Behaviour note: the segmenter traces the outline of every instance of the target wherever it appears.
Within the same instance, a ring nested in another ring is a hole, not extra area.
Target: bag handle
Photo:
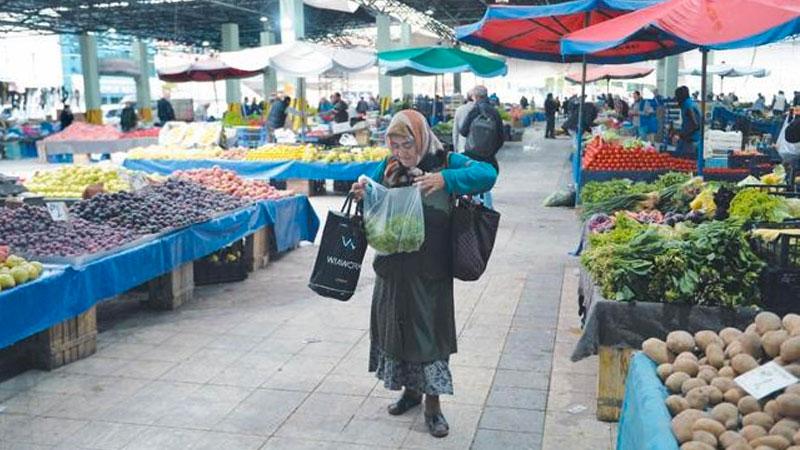
[[[355,216],[361,215],[362,211],[362,206],[361,202],[356,202],[352,191],[347,196],[343,205],[341,211],[346,217],[350,217],[352,215],[357,215]],[[355,214],[352,214],[353,203],[356,203],[356,207]]]

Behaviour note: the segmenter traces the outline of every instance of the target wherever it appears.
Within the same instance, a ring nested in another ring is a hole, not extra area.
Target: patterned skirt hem
[[[375,373],[376,378],[383,381],[384,387],[390,390],[399,390],[406,387],[428,395],[453,395],[453,390],[452,376],[449,368],[448,360],[444,359],[423,363],[417,363],[402,361],[387,355],[379,349],[373,347],[370,352],[369,371]]]

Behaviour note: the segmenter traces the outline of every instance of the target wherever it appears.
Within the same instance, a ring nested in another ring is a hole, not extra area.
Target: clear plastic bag
[[[362,176],[358,181],[366,181],[364,200],[364,217],[367,241],[379,254],[389,254],[419,251],[425,239],[425,229],[422,199],[418,187],[387,188],[368,177]]]

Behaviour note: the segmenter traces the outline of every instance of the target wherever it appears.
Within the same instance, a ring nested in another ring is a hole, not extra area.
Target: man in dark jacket
[[[125,106],[121,111],[120,124],[122,131],[126,132],[136,128],[138,119],[135,111],[131,102],[127,102]]]
[[[286,121],[288,101],[288,97],[284,98],[279,96],[272,101],[268,118],[268,124],[271,133],[272,132],[277,129],[283,128]]]
[[[348,104],[342,100],[340,93],[337,92],[332,95],[333,111],[333,121],[336,123],[344,123],[349,121]]]
[[[74,120],[74,116],[69,105],[68,104],[64,104],[63,108],[59,116],[59,120],[61,127],[62,131],[72,124]]]
[[[356,107],[356,111],[361,117],[365,117],[367,112],[369,109],[369,105],[365,99],[363,98],[365,97],[360,97],[360,99]]]
[[[487,87],[481,86],[477,86],[471,91],[475,102],[475,107],[472,108],[460,128],[459,133],[463,136],[467,138],[467,144],[465,148],[465,155],[477,160],[487,162],[491,164],[499,171],[499,166],[495,156],[497,152],[502,146],[504,142],[503,122],[497,109],[489,102]],[[496,135],[493,140],[495,148],[481,149],[475,149],[469,148],[471,128],[474,120],[479,117],[479,114],[490,118]]]
[[[544,104],[546,121],[546,126],[545,139],[555,139],[555,117],[557,113],[558,109],[558,105],[556,101],[553,97],[552,93],[548,93],[547,97]]]
[[[173,108],[169,100],[169,94],[165,93],[163,97],[157,101],[157,115],[159,119],[160,124],[163,125],[168,122],[175,120],[175,113]]]
[[[697,146],[701,138],[700,131],[700,124],[701,114],[696,104],[689,95],[689,89],[685,86],[680,86],[675,91],[675,99],[680,108],[681,116],[681,127],[678,134],[672,139],[676,145],[676,156],[693,157],[697,156]]]

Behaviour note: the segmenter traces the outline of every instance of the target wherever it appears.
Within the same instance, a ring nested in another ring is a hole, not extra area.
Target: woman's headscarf
[[[424,116],[415,110],[407,109],[399,112],[393,117],[387,129],[386,136],[386,144],[390,147],[389,136],[404,137],[413,139],[415,145],[416,163],[414,167],[407,168],[402,166],[396,158],[390,157],[387,163],[384,178],[388,185],[392,186],[409,183],[411,177],[421,175],[422,171],[416,167],[426,155],[436,153],[444,148],[429,126]]]

